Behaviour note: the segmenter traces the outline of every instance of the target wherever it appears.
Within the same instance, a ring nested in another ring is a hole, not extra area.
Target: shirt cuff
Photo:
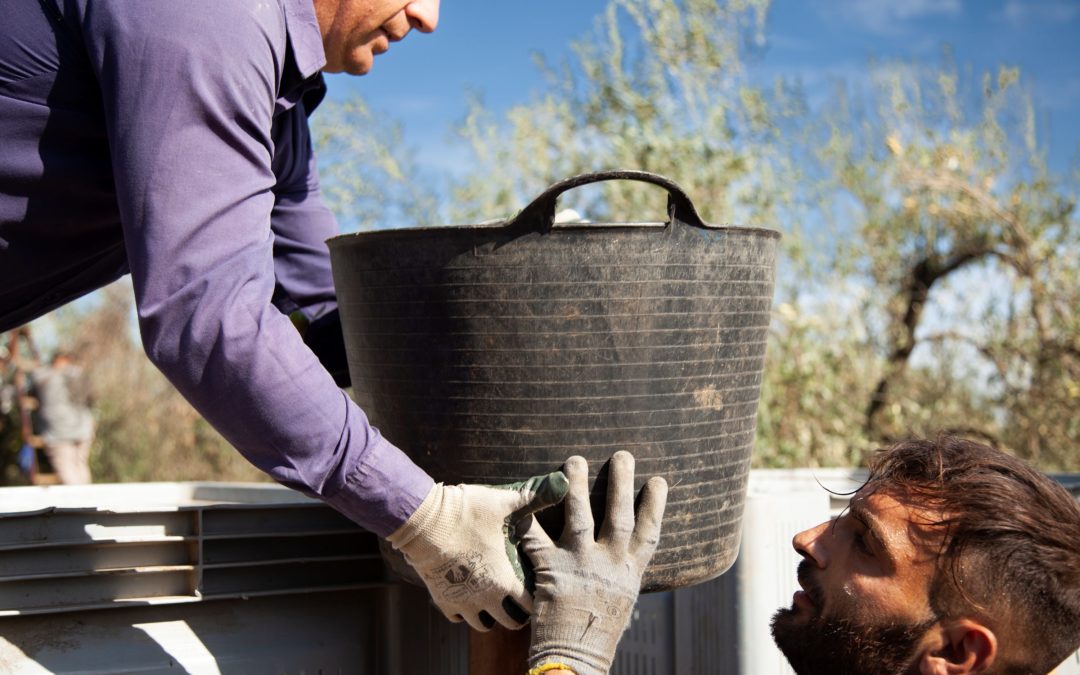
[[[348,473],[343,488],[331,496],[323,497],[324,501],[351,519],[384,538],[402,526],[416,510],[434,486],[434,481],[428,474],[409,459],[403,452],[379,434],[368,447],[361,462]]]

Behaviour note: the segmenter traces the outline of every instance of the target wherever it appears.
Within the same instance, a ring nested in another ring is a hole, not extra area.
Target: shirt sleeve
[[[328,248],[326,240],[337,233],[336,219],[322,201],[315,158],[307,121],[309,96],[303,96],[291,110],[275,117],[273,134],[274,146],[273,170],[276,178],[274,207],[271,217],[271,225],[274,235],[274,257],[277,283],[273,303],[285,313],[301,312],[305,318],[304,341],[332,376],[337,386],[348,387],[350,382],[340,320],[337,309]],[[310,92],[320,99],[324,88],[321,75]]]
[[[304,100],[299,100],[293,108],[275,118],[273,128],[274,155],[271,166],[275,175],[274,204],[271,216],[271,225],[274,236],[274,257],[277,287],[274,301],[285,313],[300,310],[309,321],[314,321],[334,310],[336,305],[328,248],[325,241],[338,233],[336,220],[321,198],[316,161],[312,146]]]
[[[360,409],[339,389],[273,301],[277,284],[271,215],[275,208],[273,113],[287,45],[282,7],[277,3],[240,0],[190,0],[186,2],[125,2],[101,0],[83,5],[82,23],[88,52],[98,74],[127,253],[135,289],[141,333],[146,353],[185,397],[250,461],[282,483],[318,497],[383,537],[407,519],[431,489],[432,480],[371,426]],[[298,292],[298,303],[313,308],[328,301],[325,288],[308,296]],[[301,277],[308,253],[289,255],[291,272]]]

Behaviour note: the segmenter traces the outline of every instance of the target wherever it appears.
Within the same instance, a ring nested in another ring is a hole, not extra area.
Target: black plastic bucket
[[[661,542],[642,582],[644,591],[666,590],[708,580],[727,570],[737,555],[763,369],[779,234],[773,230],[705,225],[682,189],[664,177],[634,170],[581,175],[553,185],[511,221],[494,224],[367,232],[336,237],[329,242],[354,395],[375,426],[437,480],[449,482],[503,483],[558,469],[569,455],[579,454],[589,460],[597,521],[607,485],[600,470],[615,450],[630,450],[637,460],[637,488],[651,475],[665,475],[670,489]],[[626,178],[653,183],[669,191],[668,223],[553,224],[558,195],[586,183]],[[544,526],[555,529],[562,522],[549,515]]]

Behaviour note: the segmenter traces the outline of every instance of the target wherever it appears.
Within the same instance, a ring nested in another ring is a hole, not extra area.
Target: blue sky
[[[978,71],[997,68],[999,64],[1020,66],[1034,94],[1041,138],[1049,148],[1051,165],[1060,171],[1076,164],[1080,133],[1080,0],[775,0],[765,30],[766,47],[761,57],[751,64],[751,76],[770,80],[777,75],[800,78],[811,96],[823,95],[838,77],[854,82],[863,76],[870,58],[916,60],[933,65],[938,62],[943,44],[951,45],[957,63],[970,64]],[[422,166],[435,171],[452,170],[455,155],[451,126],[464,115],[468,91],[480,92],[488,104],[498,110],[527,100],[543,86],[532,55],[539,52],[555,63],[567,55],[570,41],[587,33],[606,3],[602,0],[545,0],[541,2],[474,0],[443,0],[439,29],[432,35],[414,33],[377,60],[373,73],[360,78],[338,75],[329,77],[332,98],[359,91],[372,107],[404,123],[407,143],[415,148]]]

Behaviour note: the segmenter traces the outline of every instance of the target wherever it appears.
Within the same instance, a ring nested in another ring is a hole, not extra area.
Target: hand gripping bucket
[[[681,187],[661,176],[635,170],[580,175],[553,185],[513,219],[495,224],[367,232],[334,237],[329,243],[355,399],[376,427],[438,481],[499,484],[557,470],[569,455],[580,454],[589,461],[593,507],[599,524],[606,487],[605,463],[616,450],[628,450],[635,456],[637,489],[651,475],[663,475],[671,486],[661,541],[643,580],[643,591],[667,590],[708,580],[727,570],[737,555],[765,354],[779,233],[770,230],[705,224]],[[669,220],[665,223],[553,223],[557,198],[568,189],[603,180],[634,180],[657,184],[669,193]],[[557,536],[561,514],[550,514],[540,521]]]

